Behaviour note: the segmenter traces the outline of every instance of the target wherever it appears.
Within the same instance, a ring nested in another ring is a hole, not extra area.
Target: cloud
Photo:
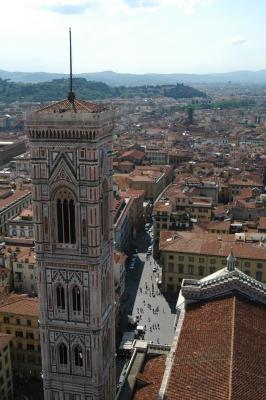
[[[47,7],[47,9],[55,12],[61,14],[66,14],[70,15],[79,14],[84,14],[87,10],[88,6],[86,5],[61,5],[63,6],[59,6]]]
[[[205,6],[209,6],[217,0],[26,0],[26,4],[31,7],[48,10],[60,14],[82,14],[89,10],[102,9],[111,14],[120,14],[137,15],[144,12],[154,12],[164,8],[175,8],[180,10],[187,15],[193,14],[198,7]]]
[[[239,35],[235,35],[235,36],[230,37],[225,40],[225,43],[233,46],[237,46],[242,45],[247,43],[247,39],[243,36]]]
[[[26,0],[25,5],[30,8],[37,10],[41,10],[50,11],[60,14],[72,15],[79,14],[83,14],[92,6],[96,3],[97,4],[99,0],[42,0]]]

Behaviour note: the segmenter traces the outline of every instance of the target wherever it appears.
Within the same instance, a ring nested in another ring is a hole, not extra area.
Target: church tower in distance
[[[76,99],[71,92],[69,98],[31,113],[26,117],[26,124],[31,147],[32,173],[32,189],[38,288],[40,304],[40,332],[42,355],[44,394],[45,400],[113,400],[115,396],[115,331],[114,308],[113,253],[112,186],[112,145],[113,111],[106,106]]]

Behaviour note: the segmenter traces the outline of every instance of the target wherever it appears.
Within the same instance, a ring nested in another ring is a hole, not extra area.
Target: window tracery
[[[59,348],[59,363],[62,365],[66,365],[68,364],[67,349],[66,345],[63,343],[61,343],[58,348]]]
[[[62,285],[58,285],[56,289],[57,306],[57,308],[64,310],[65,308],[65,291],[63,286]]]
[[[56,200],[57,227],[57,238],[59,243],[70,243],[72,244],[76,243],[75,215],[75,204],[73,196],[71,192],[67,189],[62,189],[57,193]]]
[[[76,285],[75,285],[72,290],[72,301],[73,311],[81,311],[81,297],[80,288]]]

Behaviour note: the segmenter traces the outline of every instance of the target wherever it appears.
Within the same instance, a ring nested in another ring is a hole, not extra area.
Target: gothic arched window
[[[62,364],[66,365],[68,362],[67,352],[67,348],[65,344],[63,343],[62,342],[59,346],[59,363]]]
[[[81,297],[80,290],[78,286],[74,286],[72,290],[72,299],[73,311],[81,311]]]
[[[72,244],[76,242],[75,223],[75,205],[72,193],[68,189],[63,189],[58,192],[56,198],[56,202],[57,224],[57,228],[58,242],[61,243],[72,243]]]
[[[82,350],[80,346],[76,346],[74,349],[74,358],[75,366],[79,367],[83,367],[83,354]]]
[[[61,309],[65,309],[65,294],[64,287],[62,285],[58,285],[56,289],[57,306],[57,308]]]

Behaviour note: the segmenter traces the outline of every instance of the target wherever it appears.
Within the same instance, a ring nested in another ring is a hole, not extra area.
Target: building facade
[[[9,237],[33,238],[33,225],[32,212],[31,208],[27,209],[23,209],[20,213],[20,214],[14,217],[7,221],[7,233]]]
[[[21,212],[23,208],[27,208],[31,203],[31,192],[26,190],[6,190],[0,194],[0,235],[5,235],[9,234],[7,224],[7,222],[10,218],[15,216]]]
[[[2,301],[0,308],[0,332],[5,334],[12,335],[12,346],[11,348],[12,364],[14,375],[23,378],[29,378],[33,377],[41,379],[41,359],[40,336],[38,321],[39,314],[38,309],[38,299],[25,295],[11,294],[6,296]]]
[[[11,360],[10,345],[12,337],[11,335],[0,333],[0,395],[2,400],[13,400],[13,388],[12,369]]]
[[[113,112],[107,107],[69,97],[69,99],[58,102],[29,115],[26,120],[31,146],[33,196],[33,210],[35,229],[35,242],[38,288],[40,300],[40,326],[44,391],[45,400],[110,400],[115,398],[115,346],[113,256],[112,173],[112,144]]]
[[[237,257],[236,266],[247,275],[255,279],[264,283],[266,282],[266,247],[261,246],[251,242],[240,242],[235,239],[234,235],[227,235],[217,236],[217,234],[212,234],[204,232],[203,234],[187,232],[162,231],[160,238],[160,257],[162,268],[162,286],[164,291],[169,292],[176,292],[180,289],[183,279],[200,279],[221,269],[227,264],[227,255],[232,248]]]

